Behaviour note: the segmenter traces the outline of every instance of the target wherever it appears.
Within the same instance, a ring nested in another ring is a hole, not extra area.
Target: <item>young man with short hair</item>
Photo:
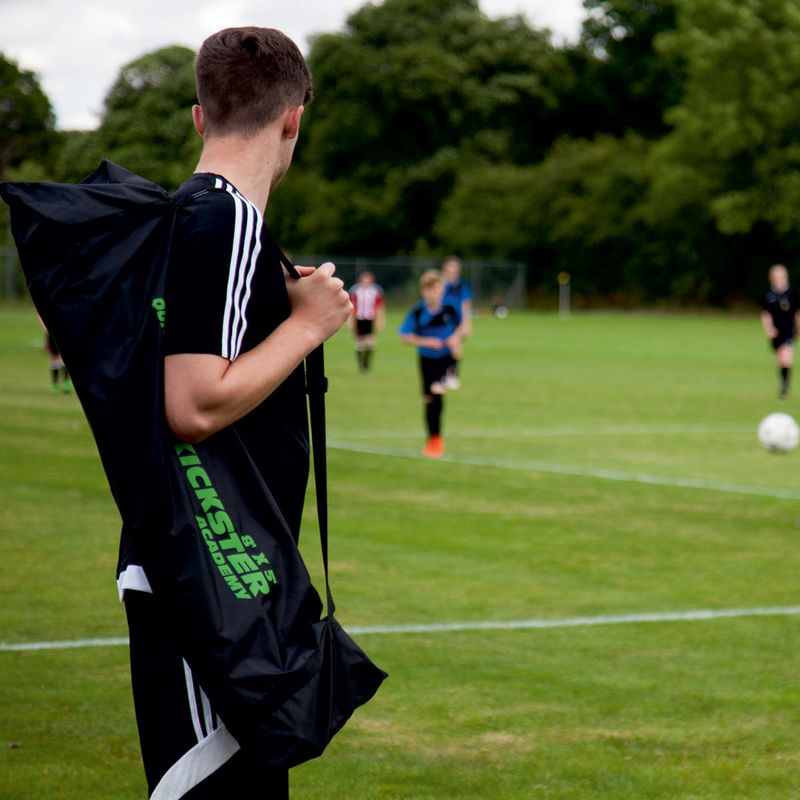
[[[195,174],[178,189],[176,200],[192,198],[184,207],[178,206],[167,273],[165,337],[165,416],[177,439],[195,444],[232,425],[271,491],[294,536],[298,537],[308,473],[309,453],[303,358],[345,324],[352,308],[348,297],[330,262],[316,269],[299,266],[300,281],[285,276],[263,218],[270,195],[290,166],[304,108],[311,96],[311,76],[297,45],[277,30],[250,27],[221,30],[203,42],[195,66],[199,104],[193,107],[194,124],[204,143]],[[153,593],[133,547],[123,543],[119,579],[130,627],[132,684],[146,776],[152,800],[206,800],[245,796],[258,800],[281,800],[288,797],[288,771],[263,767],[263,754],[244,751],[227,731],[173,641],[158,595]]]
[[[428,458],[440,458],[445,454],[444,442],[441,432],[441,419],[443,412],[443,396],[446,392],[445,377],[453,359],[460,351],[460,334],[461,316],[460,309],[445,298],[444,282],[441,273],[435,270],[428,270],[422,274],[419,282],[422,299],[406,315],[399,330],[402,342],[417,347],[428,438],[422,452]]]
[[[789,394],[790,376],[793,359],[793,346],[797,328],[797,318],[800,311],[800,302],[796,291],[790,286],[788,272],[785,266],[777,264],[770,268],[768,276],[770,287],[763,300],[761,319],[764,331],[775,354],[780,380],[779,397],[784,398]]]

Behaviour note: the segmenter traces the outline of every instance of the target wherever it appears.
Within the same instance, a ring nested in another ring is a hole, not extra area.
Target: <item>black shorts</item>
[[[779,332],[777,336],[769,341],[773,350],[777,350],[784,345],[793,346],[794,337],[794,333],[783,332]]]
[[[419,356],[420,372],[422,383],[422,391],[423,395],[427,396],[431,395],[431,387],[432,383],[442,381],[448,369],[453,363],[453,358],[448,355],[440,358],[431,358],[423,356]]]
[[[257,755],[241,749],[214,711],[201,687],[194,680],[191,670],[175,647],[175,638],[156,595],[128,590],[124,596],[130,636],[131,679],[143,761],[150,795],[159,787],[159,796],[167,800],[219,800],[223,798],[247,798],[251,800],[288,800],[288,771],[263,766]]]
[[[356,332],[357,336],[367,336],[373,334],[373,320],[367,319],[356,319]]]

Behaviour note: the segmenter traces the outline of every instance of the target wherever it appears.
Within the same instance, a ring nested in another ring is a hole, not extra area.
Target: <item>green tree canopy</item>
[[[668,114],[674,129],[659,145],[654,192],[654,211],[662,217],[672,217],[688,208],[710,214],[722,233],[747,233],[763,222],[779,234],[795,236],[800,232],[800,80],[800,10],[793,0],[675,0],[680,13],[677,31],[660,36],[659,49],[685,61],[687,81],[682,101]]]
[[[638,248],[642,240],[641,204],[647,192],[646,142],[633,134],[621,139],[603,135],[592,141],[564,139],[556,145],[547,158],[536,166],[485,165],[461,174],[452,195],[446,200],[436,229],[446,245],[480,255],[524,258],[530,263],[530,276],[535,283],[545,283],[562,270],[573,274],[583,291],[609,293],[624,284],[644,295]]]
[[[78,180],[94,168],[101,157],[107,157],[168,189],[175,189],[191,171],[198,158],[201,141],[193,127],[190,108],[196,101],[193,70],[194,51],[180,46],[170,46],[147,54],[124,66],[105,99],[105,106],[100,127],[94,132],[74,132],[66,136],[59,161],[60,179],[65,180]]]
[[[654,42],[660,33],[673,30],[676,23],[676,12],[673,0],[583,0],[587,15],[583,23],[580,42],[565,47],[563,53],[568,65],[568,82],[559,97],[558,110],[559,135],[587,139],[600,132],[621,136],[630,131],[650,139],[661,137],[669,128],[664,112],[679,101],[682,93],[683,77],[680,60],[655,49]]]
[[[320,101],[309,109],[309,139],[304,154],[331,179],[358,170],[368,178],[381,180],[386,170],[434,156],[441,148],[466,145],[494,157],[529,162],[539,157],[553,140],[554,130],[548,124],[557,101],[555,65],[560,58],[544,33],[530,29],[520,17],[496,20],[486,18],[473,0],[388,0],[380,6],[367,5],[350,17],[345,32],[317,37],[309,57]]]
[[[293,251],[371,256],[456,251],[465,255],[526,258],[532,284],[550,285],[559,270],[571,272],[581,292],[646,300],[667,297],[716,302],[754,294],[770,261],[793,261],[800,248],[800,32],[797,0],[584,0],[587,17],[579,44],[559,47],[520,17],[488,19],[475,0],[388,0],[356,10],[342,32],[317,36],[309,54],[318,99],[306,110],[295,165],[269,203],[268,218],[279,240]],[[201,145],[188,110],[195,100],[191,50],[168,46],[125,65],[108,96],[98,131],[59,133],[53,158],[52,112],[34,77],[0,56],[0,170],[13,178],[56,178],[79,181],[105,155],[172,190],[193,169]]]
[[[315,245],[334,253],[357,248],[373,254],[404,252],[432,245],[431,232],[434,218],[462,166],[480,158],[495,162],[530,163],[540,158],[556,136],[555,115],[564,62],[545,33],[531,29],[522,18],[488,19],[474,0],[388,0],[380,5],[366,5],[350,17],[343,33],[323,35],[314,40],[309,58],[318,99],[307,110],[298,158],[299,170],[288,178],[287,187],[309,175],[325,183],[306,198],[305,221],[294,229],[311,231]],[[276,195],[276,216],[283,217],[286,202]]]
[[[17,166],[26,161],[45,161],[49,159],[54,142],[54,116],[50,102],[43,91],[35,74],[29,71],[20,69],[17,64],[0,53],[0,180],[5,176],[9,168]]]

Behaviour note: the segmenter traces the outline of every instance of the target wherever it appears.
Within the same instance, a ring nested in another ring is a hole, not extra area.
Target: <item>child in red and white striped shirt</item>
[[[367,269],[358,274],[357,283],[350,288],[349,293],[353,309],[353,313],[350,323],[350,327],[354,334],[356,356],[360,372],[368,372],[371,365],[372,354],[375,347],[375,333],[383,329],[385,321],[384,296],[382,288],[376,283],[374,274]]]

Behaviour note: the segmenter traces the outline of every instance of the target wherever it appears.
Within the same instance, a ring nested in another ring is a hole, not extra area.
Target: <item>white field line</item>
[[[765,607],[728,609],[708,609],[666,612],[635,613],[614,615],[586,616],[558,619],[534,619],[524,620],[405,624],[378,626],[347,626],[348,632],[354,635],[386,635],[486,631],[549,629],[604,626],[609,625],[721,620],[735,618],[800,616],[800,606]],[[0,652],[17,652],[128,645],[128,638],[99,638],[89,639],[19,643],[0,643]]]
[[[453,455],[446,455],[440,461],[466,465],[598,479],[612,481],[720,492],[735,494],[761,496],[796,501],[800,501],[800,491],[776,487],[747,485],[730,482],[709,480],[595,468],[587,468],[532,460]],[[352,442],[332,441],[327,444],[330,449],[392,457],[422,459],[418,451]]]
[[[782,616],[800,616],[800,606],[785,606],[742,609],[692,610],[681,612],[660,612],[580,617],[550,620],[487,621],[419,624],[361,627],[357,626],[347,627],[348,632],[357,635],[381,634],[436,633],[487,630],[513,630],[566,628],[643,623],[699,621],[747,617]]]
[[[632,436],[710,435],[747,434],[756,435],[756,427],[751,424],[727,425],[715,425],[701,424],[692,425],[678,424],[648,425],[644,425],[518,427],[511,429],[496,428],[459,430],[448,434],[448,438],[455,439],[500,437],[521,438],[534,438]],[[403,431],[367,431],[337,432],[342,439],[353,440],[384,440],[417,438],[420,434],[418,429]]]
[[[56,650],[76,648],[114,646],[128,645],[129,641],[127,637],[115,637],[113,638],[81,639],[73,640],[60,640],[22,643],[0,643],[0,652],[17,652],[47,650]]]

